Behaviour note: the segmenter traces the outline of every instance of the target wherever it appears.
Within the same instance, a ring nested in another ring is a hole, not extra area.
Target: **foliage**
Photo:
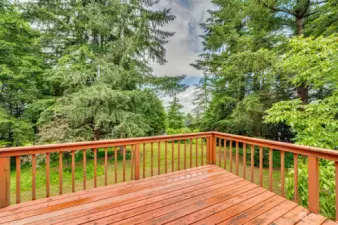
[[[183,107],[184,106],[180,104],[178,98],[175,96],[171,102],[169,104],[167,116],[168,124],[168,128],[176,129],[180,129],[184,127],[184,114],[180,111]]]

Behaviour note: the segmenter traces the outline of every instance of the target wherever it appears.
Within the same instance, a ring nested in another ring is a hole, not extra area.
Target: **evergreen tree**
[[[184,127],[184,114],[180,111],[183,107],[184,106],[180,104],[178,99],[176,96],[172,99],[174,100],[170,102],[168,109],[167,117],[168,123],[168,128],[176,129],[180,129]]]
[[[148,64],[148,60],[154,60],[162,64],[166,62],[164,45],[173,33],[162,31],[160,27],[174,19],[169,10],[153,10],[157,1],[142,0],[124,1],[109,0],[105,1],[48,1],[40,0],[27,3],[25,8],[26,16],[33,22],[39,25],[39,29],[43,30],[43,39],[52,69],[46,72],[46,76],[53,95],[58,97],[56,103],[43,112],[39,120],[41,140],[45,142],[101,139],[102,138],[140,136],[154,134],[163,131],[164,127],[163,119],[164,113],[162,104],[156,96],[146,87],[150,85],[161,85],[158,78],[152,75],[152,71]],[[150,114],[149,105],[153,109]]]

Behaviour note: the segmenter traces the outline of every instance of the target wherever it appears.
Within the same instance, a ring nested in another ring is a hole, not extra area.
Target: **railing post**
[[[215,164],[216,162],[216,138],[214,134],[212,134],[209,139],[209,143],[208,144],[209,148],[208,153],[209,164]]]
[[[308,160],[308,192],[309,210],[312,212],[318,214],[319,212],[319,167],[318,158],[309,155]]]
[[[136,144],[135,147],[135,180],[139,180],[140,178],[140,144]]]
[[[10,205],[10,157],[0,157],[0,208],[3,208]]]

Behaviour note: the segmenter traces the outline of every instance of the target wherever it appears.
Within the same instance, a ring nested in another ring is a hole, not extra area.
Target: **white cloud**
[[[198,36],[202,34],[202,30],[199,24],[205,22],[209,15],[206,10],[214,9],[214,7],[210,0],[162,0],[157,6],[161,8],[171,8],[171,13],[177,17],[173,22],[165,25],[163,29],[169,31],[176,32],[174,37],[170,38],[169,42],[166,46],[167,53],[166,58],[168,62],[164,65],[160,65],[155,63],[151,65],[154,71],[154,75],[158,76],[162,76],[166,75],[173,76],[185,74],[189,77],[200,77],[204,74],[189,65],[194,62],[202,52],[202,39]],[[192,100],[195,87],[190,87],[184,92],[179,94],[178,97],[184,106],[184,112],[188,112],[193,109]],[[163,98],[165,107],[170,100],[169,97]]]

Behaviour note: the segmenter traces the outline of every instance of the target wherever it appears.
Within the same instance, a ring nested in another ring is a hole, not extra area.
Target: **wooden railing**
[[[104,167],[103,185],[109,185],[108,178],[114,177],[113,184],[129,180],[136,180],[147,177],[208,164],[215,164],[263,186],[263,162],[264,152],[268,151],[268,189],[273,192],[274,182],[280,182],[280,195],[285,197],[285,153],[293,153],[294,185],[294,201],[299,203],[298,164],[298,157],[306,157],[308,164],[308,209],[315,213],[319,213],[319,159],[331,160],[335,162],[336,174],[336,183],[338,183],[338,151],[291,144],[216,132],[205,132],[203,133],[149,137],[74,143],[24,147],[6,148],[0,149],[0,208],[10,205],[10,157],[15,157],[16,173],[16,203],[21,203],[21,156],[31,156],[31,170],[32,188],[31,192],[32,200],[37,199],[36,186],[37,156],[45,155],[45,183],[46,197],[51,197],[50,182],[50,154],[58,154],[59,188],[57,195],[63,194],[63,157],[66,152],[71,155],[71,191],[76,192],[75,170],[76,166],[75,154],[82,150],[82,164],[83,172],[81,189],[88,190],[87,169],[87,151],[93,151],[93,172],[92,187],[97,187],[98,152],[104,153],[103,169]],[[273,155],[275,151],[280,151],[280,181],[273,180]],[[258,153],[258,180],[254,180],[257,176],[255,163],[256,149]],[[113,153],[113,163],[108,161],[108,153]],[[113,166],[113,173],[109,173],[108,166]],[[122,154],[122,158],[118,163],[118,154]],[[130,159],[126,158],[128,149],[129,149]],[[239,152],[240,148],[243,154],[241,160]],[[334,190],[336,194],[338,190],[338,184]],[[338,208],[338,202],[336,197],[336,211]],[[246,165],[249,160],[249,170]],[[240,172],[240,163],[242,167]]]
[[[104,185],[109,185],[108,178],[114,176],[114,183],[123,182],[147,177],[184,169],[205,165],[210,163],[210,138],[213,136],[211,132],[203,133],[137,138],[85,142],[22,147],[4,148],[0,148],[0,208],[8,206],[11,202],[10,183],[10,167],[11,157],[15,159],[16,174],[15,203],[22,203],[21,194],[21,160],[26,157],[31,159],[31,200],[37,200],[37,157],[44,156],[45,168],[45,198],[51,197],[51,154],[53,154],[53,158],[58,157],[58,169],[59,179],[58,195],[64,194],[63,180],[64,168],[64,158],[65,154],[71,155],[71,191],[76,192],[76,186],[75,171],[77,166],[75,156],[82,152],[82,190],[87,190],[90,183],[93,188],[98,187],[98,152],[104,153],[104,160],[103,164],[104,172]],[[93,175],[92,180],[87,179],[88,154],[89,150],[94,155],[90,166],[93,166]],[[113,173],[109,174],[108,166],[111,166],[108,159],[108,153],[112,153],[113,165]],[[157,151],[157,158],[154,157],[155,146]]]

